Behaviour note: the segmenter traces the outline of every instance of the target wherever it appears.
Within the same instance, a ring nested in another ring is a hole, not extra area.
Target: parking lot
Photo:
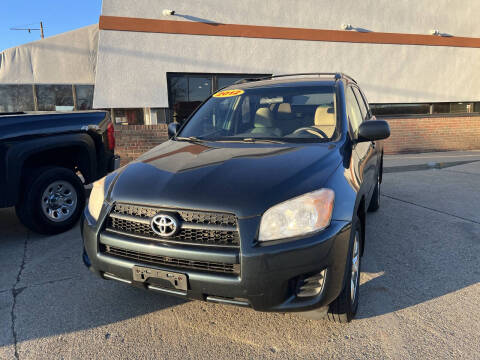
[[[101,280],[86,270],[81,261],[81,241],[79,227],[61,235],[44,237],[29,232],[19,224],[12,209],[0,209],[0,359],[87,358],[228,359],[243,358],[315,359],[326,358],[358,359],[369,358],[455,358],[478,359],[480,348],[480,170],[479,152],[470,157],[460,157],[469,163],[452,166],[457,160],[447,157],[442,166],[427,165],[431,159],[404,160],[407,156],[391,157],[384,165],[392,169],[384,175],[380,211],[368,215],[366,252],[363,258],[359,313],[352,323],[343,325],[307,320],[293,314],[258,313],[250,309],[179,299],[130,287],[117,282]]]

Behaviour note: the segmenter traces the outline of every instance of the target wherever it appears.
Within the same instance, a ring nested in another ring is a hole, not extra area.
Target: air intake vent
[[[106,245],[104,253],[117,257],[131,259],[143,263],[164,266],[180,269],[192,269],[196,270],[216,273],[235,274],[240,274],[240,264],[231,264],[215,262],[182,259],[156,255],[133,251]]]

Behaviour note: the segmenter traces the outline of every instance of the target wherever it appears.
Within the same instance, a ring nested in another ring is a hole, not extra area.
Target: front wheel
[[[361,226],[358,220],[353,222],[350,244],[350,249],[347,261],[346,275],[344,288],[338,297],[329,305],[328,314],[328,319],[333,322],[344,323],[350,322],[356,314],[358,308],[359,298],[360,272],[361,258],[360,254],[361,248]]]
[[[45,167],[36,169],[27,175],[27,179],[23,185],[21,198],[16,206],[16,213],[22,223],[31,230],[43,234],[55,234],[63,232],[73,227],[78,220],[85,205],[85,192],[82,183],[77,175],[71,170],[61,167]]]

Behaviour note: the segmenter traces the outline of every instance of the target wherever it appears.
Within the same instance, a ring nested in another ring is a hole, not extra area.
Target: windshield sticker
[[[235,90],[229,90],[221,91],[213,95],[213,97],[220,98],[231,97],[240,95],[244,93],[244,91],[242,90],[237,89]]]

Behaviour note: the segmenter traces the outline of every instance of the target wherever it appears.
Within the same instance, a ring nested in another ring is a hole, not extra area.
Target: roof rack
[[[343,73],[339,72],[323,73],[320,72],[316,73],[299,73],[287,74],[273,75],[265,77],[259,78],[247,78],[239,80],[234,84],[240,84],[248,82],[258,81],[265,80],[282,77],[301,76],[309,75],[326,76],[334,77],[336,81],[337,80],[344,78],[355,83],[357,82],[351,77]]]
[[[339,73],[341,77],[345,78],[354,83],[357,84],[357,81],[348,75],[344,73]]]

